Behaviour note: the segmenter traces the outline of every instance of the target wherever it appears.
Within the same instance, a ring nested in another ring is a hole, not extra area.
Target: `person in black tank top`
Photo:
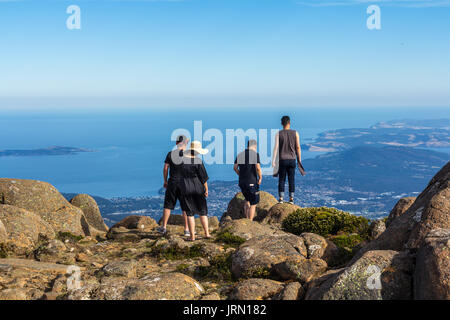
[[[288,177],[289,189],[289,203],[294,204],[295,184],[295,173],[297,165],[302,168],[301,163],[301,150],[298,132],[290,128],[290,119],[287,115],[281,118],[283,129],[277,133],[275,141],[275,148],[274,148],[272,165],[274,168],[274,175],[279,177],[278,189],[279,195],[279,203],[284,201],[286,175]]]

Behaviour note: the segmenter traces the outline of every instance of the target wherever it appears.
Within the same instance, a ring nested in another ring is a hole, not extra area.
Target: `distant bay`
[[[273,109],[245,110],[234,109],[213,111],[196,109],[188,110],[184,109],[165,111],[160,110],[135,112],[97,112],[85,113],[79,112],[51,113],[33,112],[25,113],[3,112],[0,116],[0,150],[44,150],[50,146],[66,146],[81,150],[93,150],[97,152],[76,152],[56,156],[42,155],[0,157],[0,177],[35,179],[50,182],[62,192],[75,193],[87,193],[108,198],[115,197],[133,197],[157,195],[162,185],[162,168],[165,155],[173,146],[171,139],[171,132],[178,128],[184,128],[193,132],[193,121],[202,120],[204,129],[215,128],[220,130],[258,128],[274,129],[279,128],[280,117],[285,114],[289,114],[293,122],[293,127],[300,132],[302,144],[312,143],[322,132],[347,128],[367,128],[379,122],[408,118],[417,120],[445,118],[449,109],[437,108],[357,109],[328,109],[314,108],[292,109],[275,108]],[[232,181],[236,179],[231,165],[211,165],[206,168],[212,181]],[[303,159],[310,159],[322,153],[303,151]]]

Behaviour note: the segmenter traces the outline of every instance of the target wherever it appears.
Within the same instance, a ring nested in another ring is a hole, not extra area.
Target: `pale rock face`
[[[90,196],[86,194],[81,194],[74,197],[70,202],[73,205],[81,209],[86,219],[88,224],[92,227],[102,232],[107,232],[108,228],[104,222],[97,204],[95,200]]]
[[[398,217],[404,214],[414,202],[416,199],[416,197],[408,197],[404,198],[401,198],[394,207],[391,211],[386,221],[386,227],[387,227]]]
[[[374,240],[370,242],[358,252],[351,262],[353,262],[360,258],[365,252],[373,250],[393,250],[397,251],[410,250],[417,250],[426,236],[431,230],[441,228],[450,229],[450,161],[434,176],[426,188],[415,200],[411,205],[406,212],[396,218],[390,223],[385,231]]]
[[[128,229],[137,229],[141,231],[150,231],[152,230],[158,226],[155,220],[147,216],[130,215],[132,216],[128,216],[122,220],[111,227],[111,229],[115,228],[119,228],[122,227]]]
[[[319,258],[314,258],[306,259],[302,257],[290,257],[282,262],[275,265],[273,270],[281,279],[286,280],[294,280],[304,284],[319,276],[326,271],[327,267],[327,263]]]
[[[372,222],[369,229],[369,235],[371,239],[375,239],[379,237],[386,229],[385,223],[381,220],[376,220]]]
[[[275,281],[267,279],[248,279],[240,282],[236,285],[231,294],[230,297],[231,300],[259,300],[268,299],[278,294],[282,291],[284,287],[282,283]]]
[[[255,221],[251,221],[248,219],[241,219],[233,220],[225,220],[221,222],[219,230],[228,232],[243,239],[248,240],[258,236],[268,236],[285,235],[288,234],[278,229]]]
[[[107,276],[123,276],[129,278],[135,277],[136,275],[136,262],[134,261],[113,261],[104,266],[102,270],[104,271]],[[156,281],[158,280],[153,279]]]
[[[238,192],[230,202],[228,206],[227,211],[222,216],[220,220],[224,221],[226,217],[231,217],[233,220],[245,218],[244,207],[245,200],[243,194]],[[256,207],[256,215],[254,220],[259,222],[263,220],[267,215],[269,211],[272,207],[278,203],[274,196],[264,191],[260,191],[260,203]]]
[[[316,258],[324,260],[329,266],[333,266],[337,264],[341,256],[340,249],[332,242],[319,235],[312,233],[304,233],[299,236],[304,240],[305,245],[307,249],[307,257],[311,259],[312,258]]]
[[[272,298],[275,300],[302,300],[304,296],[305,292],[305,291],[302,285],[298,282],[289,282],[279,294]]]
[[[306,258],[306,248],[302,238],[291,234],[284,235],[264,236],[255,237],[243,243],[236,252],[232,255],[232,263],[231,270],[235,277],[242,278],[261,277],[275,271],[274,266],[286,260],[291,257],[297,257]]]
[[[0,300],[8,301],[27,300],[28,300],[27,291],[24,289],[14,288],[12,289],[5,289],[0,291]]]
[[[450,300],[450,229],[434,229],[427,235],[418,251],[416,259],[416,266],[414,276],[414,299],[437,300]]]
[[[45,182],[33,180],[10,179],[0,178],[0,199],[2,199],[2,204],[10,205],[25,209],[32,212],[39,214],[47,212],[53,212],[65,206],[70,205],[64,197],[51,185]]]
[[[75,300],[87,299],[92,300],[188,300],[199,299],[204,291],[203,287],[195,280],[181,273],[171,273],[169,274],[162,274],[158,276],[149,276],[138,279],[128,279],[109,277],[100,283],[92,283],[82,287],[69,293],[68,300]]]
[[[1,204],[14,206],[28,211],[38,215],[51,226],[56,233],[61,232],[68,232],[77,235],[89,235],[89,228],[82,211],[78,208],[72,205],[51,185],[45,182],[33,180],[25,180],[17,179],[13,180],[4,178],[0,178],[0,194]]]
[[[6,242],[7,238],[8,238],[6,229],[2,221],[0,219],[0,243]]]
[[[413,259],[405,252],[399,252],[387,250],[367,251],[362,257],[345,269],[330,275],[319,286],[313,287],[308,290],[306,298],[310,300],[318,299],[324,300],[408,300],[412,298],[411,274],[413,267]]]
[[[6,232],[6,237],[5,242],[10,249],[18,254],[22,254],[34,249],[39,240],[39,236],[43,235],[49,238],[55,238],[55,233],[52,227],[39,216],[24,209],[8,205],[0,205],[0,220],[2,223]]]
[[[406,245],[408,248],[415,249],[419,248],[429,232],[435,229],[450,229],[450,161],[433,178],[427,187],[418,197],[416,201],[409,210],[414,210],[414,219],[415,223],[408,241]]]
[[[299,209],[300,209],[300,207],[296,205],[288,203],[278,203],[273,206],[269,209],[267,216],[261,221],[264,223],[270,224],[276,226],[281,227],[282,223],[287,216],[292,213]]]

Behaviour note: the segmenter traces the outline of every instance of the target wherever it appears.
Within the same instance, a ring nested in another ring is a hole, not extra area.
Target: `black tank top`
[[[279,159],[282,160],[289,160],[296,159],[297,137],[297,132],[294,130],[288,129],[290,130],[280,130],[279,133]]]

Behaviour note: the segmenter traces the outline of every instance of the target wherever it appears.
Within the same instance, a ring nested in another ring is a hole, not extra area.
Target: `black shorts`
[[[164,209],[165,209],[173,210],[176,206],[177,200],[180,200],[181,192],[180,187],[180,183],[176,181],[169,181],[167,187],[165,194],[164,205]]]
[[[193,216],[197,214],[201,216],[206,216],[208,213],[206,196],[199,194],[199,195],[195,195],[183,196],[182,194],[180,201],[180,205],[182,209],[186,214],[188,216]]]
[[[260,202],[260,198],[259,185],[257,184],[241,184],[239,185],[241,189],[241,190],[246,201],[250,202],[250,205],[255,205],[259,203]]]

